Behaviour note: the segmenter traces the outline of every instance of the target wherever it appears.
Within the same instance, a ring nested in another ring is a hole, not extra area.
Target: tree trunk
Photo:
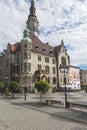
[[[42,104],[42,91],[40,94],[40,104]]]

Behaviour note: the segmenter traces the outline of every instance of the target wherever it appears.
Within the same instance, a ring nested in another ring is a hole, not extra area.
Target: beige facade
[[[23,39],[19,42],[13,45],[10,43],[8,43],[7,48],[7,49],[2,52],[0,58],[0,80],[6,84],[6,83],[8,84],[12,81],[16,81],[20,83],[20,91],[23,91],[23,88],[26,86],[28,90],[32,92],[34,89],[34,85],[36,81],[43,80],[47,81],[50,85],[52,87],[58,87],[58,89],[61,84],[64,84],[64,74],[60,72],[60,66],[62,65],[70,67],[70,59],[63,42],[63,39],[61,42],[59,46],[54,47],[52,46],[48,43],[44,43],[34,34],[37,33],[38,33],[38,21],[35,12],[35,5],[34,1],[31,1],[30,14],[28,17],[27,24],[28,25],[26,25],[28,29],[25,29]],[[69,74],[68,72],[66,78],[67,84],[69,84]],[[32,18],[34,19],[32,22]],[[32,32],[32,28],[34,29]],[[35,23],[32,23],[33,22]]]

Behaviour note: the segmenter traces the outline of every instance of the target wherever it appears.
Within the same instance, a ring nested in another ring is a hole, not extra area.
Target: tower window
[[[24,59],[31,59],[31,52],[24,52]]]
[[[26,52],[24,52],[24,59],[27,59],[28,57],[28,53]]]
[[[28,48],[28,44],[24,44],[24,47],[25,49]]]
[[[31,59],[31,52],[28,53],[28,58]]]
[[[61,57],[61,61],[63,65],[66,65],[66,58],[65,57]]]

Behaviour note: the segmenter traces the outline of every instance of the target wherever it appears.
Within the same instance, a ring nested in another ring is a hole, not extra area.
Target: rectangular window
[[[0,77],[2,75],[2,71],[0,69]]]
[[[45,70],[49,73],[50,73],[50,67],[49,66],[45,66]]]
[[[47,57],[45,57],[45,62],[49,63],[49,58]]]
[[[31,52],[24,52],[24,59],[31,59]]]
[[[31,63],[28,63],[28,67],[30,73],[31,70]]]
[[[31,52],[28,53],[28,58],[31,59]]]
[[[27,70],[27,63],[24,63],[24,72],[28,71]]]
[[[41,65],[38,65],[38,70],[41,70]]]
[[[57,73],[55,71],[55,67],[53,67],[53,74]]]
[[[55,64],[55,59],[52,59],[52,63]]]
[[[28,53],[26,52],[24,52],[24,59],[27,59],[28,57]]]
[[[16,56],[17,63],[19,63],[19,55]]]
[[[41,55],[38,55],[38,61],[41,61]]]
[[[66,63],[66,58],[65,57],[61,57],[62,66],[63,64],[65,67]]]
[[[62,78],[61,76],[60,81],[62,84]]]

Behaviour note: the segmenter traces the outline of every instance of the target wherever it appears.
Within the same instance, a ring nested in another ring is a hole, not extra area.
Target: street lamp
[[[27,90],[26,81],[27,76],[25,74],[25,82],[24,93],[24,100],[26,100],[26,94]]]
[[[64,86],[65,98],[65,107],[67,110],[67,94],[66,81],[66,75],[65,74],[68,73],[69,69],[69,67],[65,65],[60,65],[60,69],[59,67],[61,73],[64,73],[64,83],[65,87]]]

